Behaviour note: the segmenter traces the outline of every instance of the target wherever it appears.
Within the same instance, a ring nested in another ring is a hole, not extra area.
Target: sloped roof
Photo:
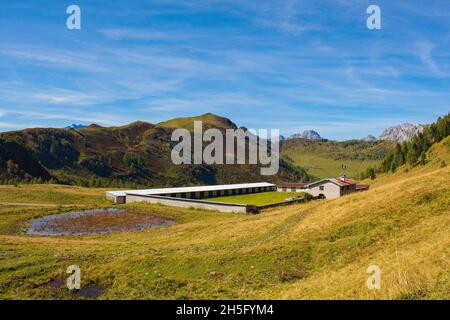
[[[346,178],[340,177],[338,178],[336,179],[340,181],[341,181],[346,184],[349,185],[356,184],[360,182],[358,181],[350,178],[344,177]]]
[[[327,178],[309,184],[308,183],[307,188],[309,188],[328,182],[330,182],[341,187],[351,185],[355,185],[359,182],[355,180],[348,178]]]
[[[233,184],[223,185],[201,186],[188,187],[166,188],[135,190],[111,191],[107,192],[107,195],[112,196],[125,196],[131,193],[134,195],[153,195],[173,193],[199,192],[206,191],[212,191],[229,190],[245,188],[266,187],[274,187],[275,184],[264,182],[259,183]]]

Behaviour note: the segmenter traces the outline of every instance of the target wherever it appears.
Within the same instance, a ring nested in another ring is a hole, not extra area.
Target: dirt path
[[[12,202],[0,202],[0,207],[1,205],[8,206],[19,206],[38,207],[73,207],[78,205],[72,204],[50,204],[36,203],[32,203]]]
[[[287,234],[304,219],[310,215],[315,212],[314,208],[310,208],[294,214],[286,219],[277,226],[271,229],[260,235],[260,237],[256,239],[251,239],[247,240],[243,239],[237,240],[236,242],[212,247],[208,245],[194,248],[185,248],[179,249],[175,248],[161,249],[163,251],[175,252],[180,250],[184,252],[193,252],[197,253],[204,252],[224,250],[231,249],[237,250],[242,248],[255,246],[261,244],[267,243],[272,241]]]

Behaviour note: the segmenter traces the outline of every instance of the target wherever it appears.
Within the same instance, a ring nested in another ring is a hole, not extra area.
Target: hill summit
[[[161,122],[157,124],[158,127],[171,128],[183,128],[189,130],[193,130],[193,125],[194,121],[202,121],[204,127],[208,128],[229,129],[235,129],[237,128],[236,124],[229,119],[224,117],[219,116],[211,113],[207,113],[199,116],[189,117],[185,117],[175,118],[167,121]]]

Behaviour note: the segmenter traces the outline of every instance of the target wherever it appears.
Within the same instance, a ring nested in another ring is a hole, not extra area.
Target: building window
[[[323,191],[324,190],[324,186],[322,185],[323,186],[319,186],[319,190]]]

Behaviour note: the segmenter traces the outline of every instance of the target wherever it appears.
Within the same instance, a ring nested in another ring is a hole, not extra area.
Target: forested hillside
[[[174,186],[266,181],[291,181],[308,180],[309,176],[301,169],[285,161],[281,161],[279,173],[275,176],[260,176],[260,165],[174,165],[170,159],[172,147],[177,143],[171,141],[172,130],[182,127],[192,131],[193,120],[202,120],[205,128],[236,129],[236,125],[228,119],[210,114],[206,114],[198,117],[174,119],[157,125],[138,121],[125,126],[115,127],[103,127],[96,125],[87,126],[79,130],[69,129],[36,128],[0,134],[0,182],[4,184],[31,182],[35,183],[48,182],[89,186],[129,187],[140,186]]]

